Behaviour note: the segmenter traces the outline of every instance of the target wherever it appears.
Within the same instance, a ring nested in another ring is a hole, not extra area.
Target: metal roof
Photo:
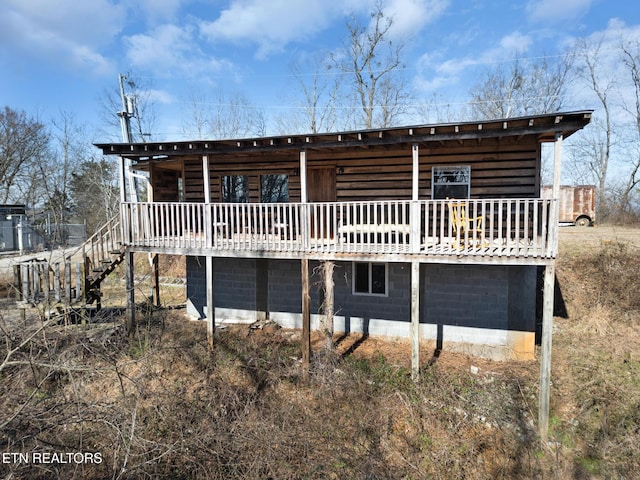
[[[217,140],[197,140],[138,143],[95,143],[105,155],[116,155],[141,161],[153,158],[165,158],[189,155],[239,155],[259,152],[297,150],[325,150],[364,147],[387,146],[418,143],[476,140],[487,138],[534,136],[541,142],[553,141],[558,133],[567,137],[584,127],[590,122],[593,110],[583,110],[522,117],[453,123],[430,124],[339,132],[289,135]]]

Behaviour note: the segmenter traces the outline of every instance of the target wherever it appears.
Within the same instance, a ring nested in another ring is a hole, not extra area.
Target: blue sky
[[[336,51],[345,40],[348,15],[355,14],[363,23],[376,0],[0,0],[0,107],[9,106],[48,121],[63,111],[73,113],[80,122],[92,130],[102,123],[100,100],[106,89],[117,89],[118,73],[132,72],[151,86],[159,121],[158,140],[180,139],[180,120],[191,92],[220,91],[241,93],[270,117],[293,106],[287,93],[295,86],[289,64],[318,52]],[[419,101],[428,101],[434,94],[451,102],[464,103],[468,91],[484,69],[512,60],[517,50],[522,57],[558,56],[573,40],[616,32],[640,40],[640,9],[635,0],[467,0],[386,0],[384,9],[394,19],[393,36],[406,44],[405,55],[406,73]],[[593,108],[587,97],[576,96],[574,108]]]

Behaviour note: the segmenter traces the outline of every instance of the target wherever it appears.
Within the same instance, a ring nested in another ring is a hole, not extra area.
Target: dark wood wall
[[[490,139],[467,141],[461,143],[421,145],[419,149],[420,172],[419,185],[420,199],[431,199],[432,166],[470,165],[471,169],[471,198],[530,198],[539,196],[540,186],[540,145],[533,136],[520,139],[507,137],[502,139]],[[412,182],[412,158],[411,145],[403,145],[399,147],[367,148],[328,151],[307,149],[307,163],[309,168],[324,166],[336,169],[336,200],[342,201],[400,199],[411,200]],[[299,152],[292,151],[277,155],[261,153],[250,157],[225,155],[209,158],[211,197],[213,202],[221,202],[221,178],[225,175],[247,175],[249,180],[250,202],[260,202],[260,174],[289,174],[289,197],[291,202],[300,202]],[[202,175],[202,162],[200,158],[184,159],[183,171],[184,179],[184,200],[188,202],[204,202],[204,181]]]

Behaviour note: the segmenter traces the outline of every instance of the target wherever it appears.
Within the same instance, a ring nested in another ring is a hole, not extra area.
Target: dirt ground
[[[595,248],[616,242],[621,242],[635,247],[640,249],[640,228],[634,227],[626,227],[606,225],[591,227],[561,227],[559,230],[559,259],[564,255],[577,253],[578,250],[586,248]]]

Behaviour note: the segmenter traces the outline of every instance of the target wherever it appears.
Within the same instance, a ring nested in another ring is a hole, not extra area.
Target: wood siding
[[[431,179],[433,166],[452,165],[469,165],[471,169],[471,198],[538,198],[540,190],[540,146],[534,137],[515,138],[509,137],[500,140],[489,139],[450,143],[435,148],[420,146],[419,199],[431,199],[432,190]],[[336,201],[393,200],[411,200],[412,168],[411,144],[392,147],[340,150],[307,150],[308,168],[329,167],[336,169]],[[213,202],[221,201],[221,178],[226,175],[244,175],[248,177],[250,202],[260,202],[260,174],[284,174],[289,175],[289,202],[300,202],[299,156],[294,151],[278,155],[263,153],[253,157],[227,155],[210,158],[210,176],[211,198]],[[184,201],[189,202],[204,202],[204,180],[202,176],[202,160],[198,158],[184,159]]]

